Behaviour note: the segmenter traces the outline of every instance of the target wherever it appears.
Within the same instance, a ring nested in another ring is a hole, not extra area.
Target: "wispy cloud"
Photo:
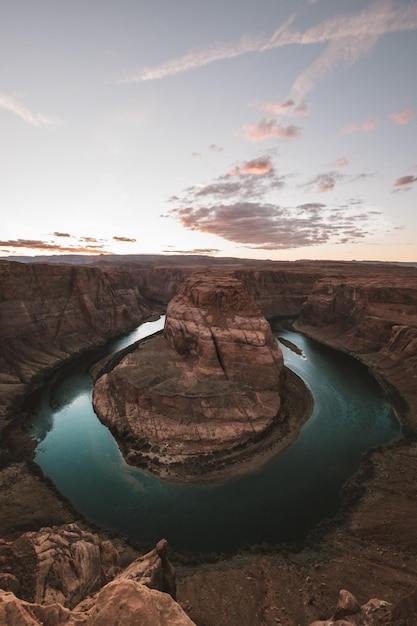
[[[348,166],[349,164],[349,162],[347,158],[346,157],[342,157],[338,159],[336,159],[332,165],[334,166],[332,167],[343,168],[344,168]]]
[[[181,203],[188,205],[201,202],[202,197],[205,202],[216,202],[233,199],[247,200],[257,198],[274,190],[282,188],[285,184],[285,177],[276,173],[271,158],[266,156],[246,161],[230,169],[226,174],[218,176],[214,181],[204,184],[191,186],[185,189],[183,197],[173,196],[168,201],[175,204]]]
[[[0,93],[0,108],[7,110],[24,120],[25,122],[37,127],[46,126],[59,125],[60,123],[58,120],[47,117],[38,113],[34,113],[14,97],[4,93]]]
[[[368,132],[374,130],[376,127],[377,121],[374,119],[370,119],[362,123],[353,123],[349,125],[342,130],[342,134],[351,134],[362,131]]]
[[[131,238],[122,236],[113,236],[113,241],[114,241],[122,243],[135,243],[137,240],[135,238]]]
[[[392,113],[391,117],[395,123],[401,125],[406,124],[414,117],[416,112],[413,108],[407,108],[402,110]]]
[[[272,47],[278,47],[278,41],[285,33],[295,18],[295,13],[280,27],[276,30],[272,37],[267,38],[253,35],[245,35],[236,42],[216,44],[210,47],[202,49],[168,61],[160,65],[153,68],[146,68],[136,73],[124,76],[117,82],[124,83],[139,82],[160,79],[189,71],[201,67],[208,65],[216,61],[234,58],[250,52],[261,52]]]
[[[293,14],[269,37],[246,35],[235,42],[218,44],[175,58],[155,67],[146,68],[138,72],[126,75],[118,81],[127,83],[156,80],[186,72],[222,60],[234,58],[249,53],[260,52],[295,44],[302,45],[327,44],[323,52],[307,69],[298,76],[293,85],[291,99],[300,101],[315,86],[316,82],[340,64],[348,66],[355,63],[372,49],[380,37],[388,33],[417,30],[417,7],[416,3],[400,4],[394,0],[375,0],[366,8],[358,12],[332,17],[302,32],[291,29],[297,15]]]
[[[75,254],[110,254],[104,250],[104,246],[95,244],[87,245],[64,246],[58,243],[48,241],[27,239],[18,239],[16,240],[4,240],[0,241],[0,247],[9,253],[16,253],[17,250],[28,250],[35,254],[41,252],[62,254],[66,253]]]
[[[180,250],[173,247],[175,246],[169,246],[162,252],[171,254],[174,252],[177,256],[177,254],[192,255],[213,255],[221,251],[216,248],[196,248],[188,250]]]
[[[286,101],[279,103],[266,103],[263,108],[269,113],[275,115],[279,115],[287,113],[292,111],[295,106],[295,102],[291,99],[287,99]]]
[[[307,187],[312,188],[314,187],[316,192],[320,193],[324,193],[332,191],[337,183],[342,179],[342,175],[338,172],[334,171],[330,171],[319,174],[312,179],[307,182],[304,186]]]
[[[242,127],[246,138],[252,141],[257,141],[273,137],[281,139],[296,139],[301,135],[302,130],[299,126],[292,124],[286,126],[278,123],[276,119],[267,119],[263,118],[256,124],[247,124]]]
[[[393,183],[394,191],[408,191],[411,189],[411,185],[417,182],[417,177],[412,175],[405,175],[401,177],[400,177]]]
[[[290,98],[284,101],[276,103],[274,102],[269,102],[261,106],[262,109],[268,113],[276,116],[290,114],[294,114],[300,116],[305,116],[309,114],[309,108],[307,102],[304,100],[298,103],[291,99]]]

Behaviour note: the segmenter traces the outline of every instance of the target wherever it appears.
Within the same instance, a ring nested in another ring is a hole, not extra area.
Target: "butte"
[[[133,350],[102,367],[94,386],[93,405],[99,418],[113,433],[127,462],[145,468],[162,477],[177,480],[217,480],[236,474],[235,467],[250,467],[251,450],[257,450],[264,441],[271,447],[270,431],[274,430],[274,442],[281,428],[283,437],[288,435],[288,424],[281,406],[285,375],[282,353],[263,314],[241,281],[229,275],[206,272],[195,274],[180,286],[176,296],[168,304],[163,332],[140,342]],[[265,447],[261,447],[264,457]]]

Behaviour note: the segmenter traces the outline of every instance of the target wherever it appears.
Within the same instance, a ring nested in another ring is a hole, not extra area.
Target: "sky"
[[[111,0],[0,0],[0,208],[1,212],[0,255],[87,254],[201,254],[275,260],[315,259],[417,261],[417,0]]]

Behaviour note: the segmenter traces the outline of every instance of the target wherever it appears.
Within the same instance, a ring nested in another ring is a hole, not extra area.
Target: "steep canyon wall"
[[[408,404],[408,411],[404,406],[402,412],[407,415],[407,425],[413,432],[417,432],[417,270],[405,274],[371,277],[343,278],[328,278],[317,281],[311,293],[301,308],[301,312],[296,324],[297,329],[335,348],[352,354],[371,367],[374,374],[392,385]]]

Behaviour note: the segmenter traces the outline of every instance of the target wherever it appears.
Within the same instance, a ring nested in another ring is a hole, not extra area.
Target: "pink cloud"
[[[273,170],[273,166],[270,160],[271,159],[263,158],[248,161],[241,166],[229,171],[229,175],[232,176],[239,174],[245,174],[264,175],[269,173]]]
[[[345,134],[352,134],[356,132],[363,131],[367,132],[375,129],[376,125],[376,120],[372,119],[366,121],[361,124],[355,123],[353,123],[346,127],[342,132]]]
[[[272,103],[268,103],[264,105],[264,109],[269,113],[276,115],[278,115],[286,113],[290,110],[294,108],[295,104],[294,100],[289,99],[284,102],[278,104]]]
[[[391,117],[396,124],[406,124],[413,118],[415,114],[415,110],[410,108],[409,108],[398,111],[392,114]]]
[[[340,168],[344,168],[348,166],[349,162],[347,158],[346,157],[342,157],[338,159],[333,163],[334,168],[335,167]]]
[[[412,175],[407,175],[400,177],[395,181],[393,186],[396,188],[406,188],[408,189],[410,185],[416,182],[417,182],[417,177]]]
[[[281,139],[293,139],[298,138],[301,134],[301,128],[295,125],[291,124],[287,126],[280,125],[277,121],[272,119],[268,120],[263,118],[255,125],[244,125],[243,129],[247,138],[252,141],[257,141],[271,137],[275,137]]]

